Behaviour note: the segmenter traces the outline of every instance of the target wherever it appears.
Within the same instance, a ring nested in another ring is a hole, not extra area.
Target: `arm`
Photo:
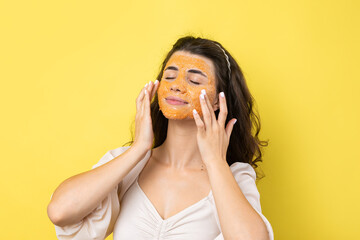
[[[247,200],[245,196],[242,192],[227,163],[223,161],[218,161],[218,164],[210,165],[208,168],[209,177],[213,193],[215,203],[221,227],[222,234],[215,239],[234,239],[241,240],[246,239],[269,240],[269,234],[266,226],[262,218]]]
[[[51,221],[56,225],[61,227],[77,223],[81,221],[84,218],[102,202],[107,196],[122,180],[130,171],[146,154],[147,151],[134,145],[123,153],[107,163],[88,171],[74,176],[66,180],[60,184],[53,194],[47,209],[48,215]]]

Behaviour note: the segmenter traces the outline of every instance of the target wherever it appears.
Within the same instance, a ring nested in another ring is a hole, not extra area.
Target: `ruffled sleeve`
[[[55,225],[56,236],[60,240],[103,240],[113,232],[113,228],[119,214],[120,210],[120,203],[118,193],[119,187],[122,183],[118,184],[96,208],[83,219],[79,222],[74,224],[62,227]],[[92,169],[96,168],[108,162],[125,151],[130,147],[120,147],[116,149],[108,151],[95,165],[93,165]]]
[[[255,181],[256,179],[256,175],[255,171],[251,165],[247,163],[235,162],[230,167],[234,177],[240,188],[245,197],[255,210],[260,216],[264,222],[267,228],[270,240],[274,240],[274,236],[272,227],[270,223],[264,215],[262,214],[260,202],[260,195],[257,188]],[[214,209],[215,213],[216,219],[219,229],[221,229],[219,220],[215,204],[213,204]],[[225,240],[221,232],[214,240]]]

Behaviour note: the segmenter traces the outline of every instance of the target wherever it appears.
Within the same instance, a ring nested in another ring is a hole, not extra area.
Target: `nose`
[[[180,91],[178,92],[182,91],[180,89],[177,85],[172,85],[170,88],[171,91]]]
[[[174,82],[171,83],[170,87],[170,91],[172,91],[184,93],[186,90],[186,89],[183,82],[184,80],[180,78],[182,77],[177,77]]]

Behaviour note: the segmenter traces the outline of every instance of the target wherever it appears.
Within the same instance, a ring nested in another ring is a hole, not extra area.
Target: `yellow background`
[[[264,153],[263,171],[267,175],[258,184],[263,212],[273,226],[276,240],[328,239],[360,239],[359,216],[360,211],[359,172],[360,101],[359,46],[359,2],[347,0],[339,1],[319,0],[292,1],[284,0],[260,1],[180,1],[105,1],[96,3],[87,1],[1,1],[0,8],[1,152],[0,182],[1,186],[1,239],[56,239],[54,227],[47,216],[46,209],[53,191],[66,178],[88,170],[109,150],[119,147],[130,139],[130,126],[135,114],[135,99],[146,82],[155,79],[164,56],[178,38],[188,34],[217,40],[233,55],[243,70],[250,90],[255,98],[262,122],[261,139],[270,141]]]

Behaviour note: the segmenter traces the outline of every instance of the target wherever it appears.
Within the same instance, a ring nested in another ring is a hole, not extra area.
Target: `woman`
[[[260,128],[252,109],[253,101],[240,68],[234,59],[218,42],[206,39],[188,36],[179,39],[165,58],[160,72],[155,82],[150,81],[141,91],[136,100],[135,138],[129,146],[108,151],[90,171],[72,177],[63,182],[55,191],[48,207],[48,215],[54,224],[59,239],[104,239],[114,231],[114,239],[273,239],[273,231],[269,222],[261,212],[260,197],[255,182],[257,175],[254,170],[257,161],[262,161],[260,147],[262,142],[257,138]],[[258,128],[254,137],[251,132],[253,123]]]

